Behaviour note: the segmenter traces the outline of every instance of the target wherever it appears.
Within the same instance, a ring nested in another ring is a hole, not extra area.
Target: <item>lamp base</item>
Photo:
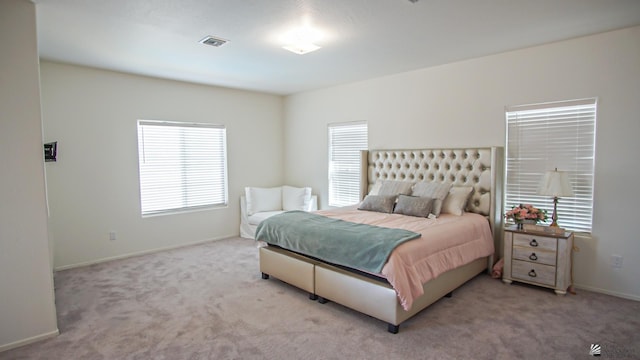
[[[548,226],[553,227],[558,227],[557,220],[557,207],[558,197],[554,197],[554,198],[553,202],[554,206],[552,217],[552,224]]]

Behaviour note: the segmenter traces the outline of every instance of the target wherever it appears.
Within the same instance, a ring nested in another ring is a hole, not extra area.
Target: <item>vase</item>
[[[527,224],[536,224],[537,222],[536,220],[530,219],[526,219],[524,220],[517,220],[516,222],[517,228],[518,230],[522,230],[524,226],[522,225]]]

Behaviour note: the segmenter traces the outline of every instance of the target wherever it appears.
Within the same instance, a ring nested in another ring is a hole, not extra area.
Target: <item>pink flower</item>
[[[521,204],[517,206],[513,206],[511,210],[507,211],[505,214],[506,218],[511,219],[518,221],[527,219],[537,221],[547,221],[547,214],[546,210],[537,208],[530,204]]]

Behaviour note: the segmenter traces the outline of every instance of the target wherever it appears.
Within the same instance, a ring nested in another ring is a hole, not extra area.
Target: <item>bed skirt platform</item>
[[[396,292],[388,283],[374,279],[327,264],[275,247],[265,247],[260,249],[260,271],[265,275],[271,275],[278,279],[308,292],[313,300],[318,296],[323,300],[329,300],[383,321],[388,324],[388,332],[397,333],[400,324],[441,298],[448,295],[454,290],[466,282],[487,269],[487,258],[481,258],[461,267],[449,271],[423,285],[424,294],[414,301],[412,308],[408,311],[404,310],[398,300]]]
[[[313,300],[317,299],[315,292],[315,284],[314,277],[315,266],[318,262],[306,257],[281,249],[273,247],[262,247],[260,250],[260,269],[263,279],[267,279],[272,276],[289,284],[297,287],[309,293],[309,298]]]

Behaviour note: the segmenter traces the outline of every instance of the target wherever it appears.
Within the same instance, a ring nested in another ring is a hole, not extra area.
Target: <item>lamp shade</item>
[[[561,171],[557,171],[557,169],[553,171],[547,171],[544,176],[540,183],[537,193],[540,195],[555,197],[570,197],[574,196],[572,188],[568,178],[567,172]]]

